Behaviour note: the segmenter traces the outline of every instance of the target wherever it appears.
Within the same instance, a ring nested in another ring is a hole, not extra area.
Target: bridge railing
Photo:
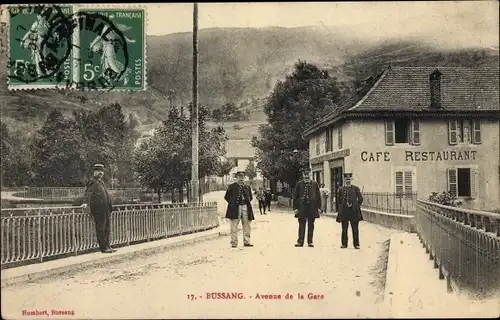
[[[48,258],[64,255],[76,255],[98,248],[93,217],[81,207],[51,207],[42,208],[2,209],[0,225],[1,239],[1,260],[2,268],[22,264],[37,262],[42,262]],[[178,235],[211,229],[219,225],[216,203],[161,204],[115,205],[111,215],[111,245],[128,245],[140,242],[166,238]]]
[[[84,195],[85,191],[84,187],[26,187],[22,188],[16,188],[14,195],[21,198],[46,199],[56,199],[60,200],[69,199],[75,199]],[[113,195],[125,198],[132,199],[138,198],[145,191],[140,188],[113,188],[108,190],[108,192]],[[6,189],[1,191],[11,191]]]
[[[416,209],[417,193],[405,193],[401,194],[397,193],[371,192],[362,192],[363,200],[362,207],[379,211],[390,213],[405,215],[415,215]]]
[[[418,200],[417,204],[416,227],[418,235],[431,260],[434,260],[434,267],[439,269],[439,278],[447,280],[448,291],[463,290],[479,296],[487,296],[500,290],[500,214],[464,209]]]

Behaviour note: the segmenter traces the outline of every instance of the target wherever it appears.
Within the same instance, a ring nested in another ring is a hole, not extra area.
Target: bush
[[[17,208],[15,204],[8,200],[3,200],[2,198],[1,203],[1,209],[8,209]]]
[[[140,193],[139,200],[142,202],[153,202],[153,195],[151,194],[146,193],[142,193],[141,195]]]
[[[429,197],[428,201],[436,203],[443,205],[455,207],[459,207],[462,203],[463,202],[459,200],[448,192],[443,192],[440,194],[436,193],[438,192],[433,192]]]

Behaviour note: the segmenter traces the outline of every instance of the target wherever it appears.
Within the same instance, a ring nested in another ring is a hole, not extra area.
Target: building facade
[[[440,193],[446,191],[462,200],[461,207],[491,211],[500,210],[500,120],[499,97],[499,70],[494,68],[473,69],[463,68],[398,68],[390,67],[376,77],[369,80],[364,88],[344,103],[334,112],[305,132],[304,136],[309,138],[310,162],[314,179],[325,184],[331,190],[335,190],[343,184],[343,172],[352,172],[355,183],[365,192],[397,193],[403,197],[416,193],[420,199],[427,199],[434,192]],[[335,204],[330,202],[328,210],[335,209]]]

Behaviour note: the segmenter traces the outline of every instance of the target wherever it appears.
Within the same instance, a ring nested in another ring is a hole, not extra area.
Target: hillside
[[[478,49],[463,49],[451,51],[443,51],[418,39],[379,42],[369,38],[356,38],[356,33],[346,29],[321,27],[283,28],[254,28],[201,29],[199,35],[199,102],[212,109],[226,102],[234,102],[238,105],[244,101],[250,102],[251,120],[240,123],[225,123],[224,127],[229,131],[231,138],[248,138],[249,133],[255,134],[258,124],[266,121],[262,111],[263,98],[271,91],[276,82],[292,71],[294,64],[299,58],[331,70],[331,74],[347,84],[353,84],[354,79],[363,79],[373,75],[390,63],[394,65],[472,66],[488,64],[498,64],[498,48]],[[3,121],[32,126],[39,125],[51,108],[58,108],[69,112],[74,109],[94,110],[100,106],[114,102],[120,103],[127,113],[134,112],[144,124],[153,123],[165,115],[170,104],[185,104],[191,99],[192,73],[192,33],[178,33],[161,36],[147,36],[147,65],[149,90],[145,92],[58,92],[54,90],[8,91],[4,82],[0,87],[0,104]],[[5,51],[0,60],[0,69],[6,70]]]

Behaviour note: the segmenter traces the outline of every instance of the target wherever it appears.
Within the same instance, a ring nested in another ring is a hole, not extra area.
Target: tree
[[[285,182],[293,186],[299,178],[299,168],[308,164],[308,153],[309,141],[302,138],[303,131],[319,119],[332,111],[335,105],[341,99],[341,93],[336,81],[329,76],[328,72],[304,61],[299,60],[295,65],[294,72],[283,81],[278,82],[269,96],[264,106],[264,110],[269,122],[259,127],[259,136],[252,139],[252,145],[256,148],[258,167],[265,177]]]
[[[217,176],[222,178],[225,177],[226,177],[225,185],[226,183],[227,185],[227,176],[235,166],[235,160],[231,158],[227,159],[225,159],[222,161],[218,171]]]
[[[245,170],[246,177],[247,175],[249,179],[249,180],[253,180],[257,175],[257,169],[253,161],[250,161]]]
[[[81,164],[83,159],[82,148],[82,136],[76,123],[70,119],[65,118],[59,110],[56,109],[50,113],[41,129],[39,131],[39,135],[34,144],[36,162],[35,160],[34,166],[36,174],[36,184],[43,186],[52,186],[56,187],[71,186],[77,186],[81,185]]]
[[[167,117],[157,129],[155,135],[141,145],[135,156],[136,169],[142,183],[154,189],[159,194],[174,187],[182,191],[184,187],[191,179],[191,157],[192,153],[191,140],[191,121],[181,115],[176,108],[172,108],[168,113]],[[225,152],[225,143],[227,137],[223,128],[219,127],[208,130],[206,126],[208,111],[207,107],[199,106],[199,178],[216,174],[220,171],[220,158]]]

